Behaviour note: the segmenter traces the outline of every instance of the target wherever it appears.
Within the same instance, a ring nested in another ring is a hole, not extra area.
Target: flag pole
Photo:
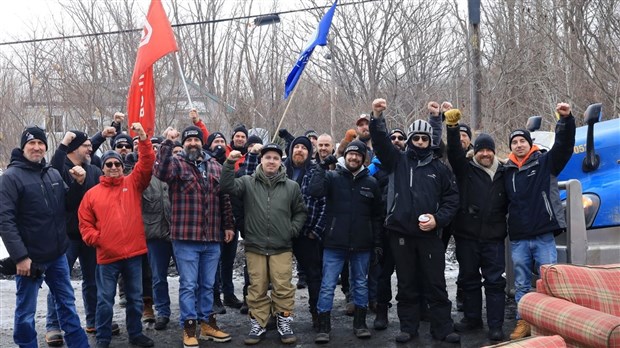
[[[277,127],[274,133],[274,135],[272,139],[272,143],[275,142],[276,137],[278,133],[277,133],[281,126],[290,106],[293,99],[298,88],[299,82],[298,82],[294,88],[292,93],[289,99],[286,107]]]
[[[188,100],[189,104],[191,109],[193,109],[193,105],[189,92],[187,84],[185,78],[184,73],[181,66],[179,58],[177,52],[174,52],[174,53],[178,67],[181,76]]]

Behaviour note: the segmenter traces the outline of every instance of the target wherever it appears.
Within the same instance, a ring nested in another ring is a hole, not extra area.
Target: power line
[[[93,37],[109,35],[113,35],[137,32],[142,31],[142,27],[138,29],[131,29],[111,31],[95,33],[68,35],[45,38],[24,40],[5,42],[0,43],[1,46],[32,43],[50,41],[73,39],[78,38]],[[202,21],[176,24],[171,25],[172,28],[209,24],[241,20],[250,19],[270,15],[282,15],[301,12],[305,12],[313,10],[322,9],[331,7],[331,5],[327,5],[325,6],[318,6],[309,8],[285,11],[266,14],[252,15]],[[362,0],[362,1],[340,4],[338,4],[339,7],[351,5],[357,5],[367,3],[376,2],[382,0]]]

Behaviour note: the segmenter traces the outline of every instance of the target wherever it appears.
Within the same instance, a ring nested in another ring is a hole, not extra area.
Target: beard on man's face
[[[193,161],[195,161],[201,157],[201,152],[202,154],[201,148],[198,146],[189,145],[191,146],[186,146],[184,150],[187,156],[188,160]]]

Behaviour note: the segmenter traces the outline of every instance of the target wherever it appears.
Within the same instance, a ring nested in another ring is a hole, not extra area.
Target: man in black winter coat
[[[395,261],[398,280],[397,311],[400,320],[401,332],[396,338],[396,342],[405,343],[418,336],[420,317],[420,292],[417,284],[421,281],[426,285],[425,295],[428,302],[432,336],[436,339],[452,343],[460,342],[460,336],[453,331],[453,323],[451,317],[451,303],[448,297],[444,273],[445,267],[445,252],[441,237],[441,229],[451,221],[458,208],[458,192],[454,178],[447,167],[434,156],[434,148],[431,141],[433,130],[427,121],[417,120],[409,126],[406,151],[402,152],[394,148],[390,141],[383,116],[386,105],[385,99],[376,99],[372,105],[373,110],[370,125],[370,134],[379,160],[392,175],[388,184],[387,211],[385,226],[390,232],[389,240]],[[423,279],[418,279],[417,274],[421,274]]]
[[[369,175],[367,170],[363,165],[367,150],[365,144],[360,141],[353,141],[346,148],[344,152],[345,166],[340,166],[334,171],[324,171],[330,164],[324,162],[316,168],[316,171],[310,180],[310,195],[317,197],[326,197],[326,227],[323,237],[323,274],[317,307],[319,318],[319,333],[315,339],[316,343],[329,343],[330,315],[332,309],[334,293],[339,275],[345,262],[349,261],[351,274],[354,308],[354,333],[359,338],[369,338],[371,334],[366,325],[366,318],[368,299],[367,274],[373,250],[377,261],[381,255],[381,192],[375,178]]]
[[[488,334],[490,340],[501,341],[504,337],[502,329],[504,319],[506,279],[502,276],[505,270],[505,251],[504,240],[507,234],[506,217],[508,203],[503,180],[504,168],[495,156],[495,144],[493,138],[486,134],[480,134],[475,140],[473,158],[468,158],[459,137],[461,127],[459,126],[460,112],[457,108],[445,112],[447,128],[447,154],[453,171],[456,177],[460,196],[460,207],[453,223],[453,233],[456,244],[456,253],[459,264],[459,286],[463,288],[464,304],[464,317],[460,322],[455,324],[455,330],[461,332],[482,328],[482,285],[484,284],[486,298]],[[485,282],[481,284],[481,274]]]

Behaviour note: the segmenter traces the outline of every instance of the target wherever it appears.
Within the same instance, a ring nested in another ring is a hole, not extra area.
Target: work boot
[[[168,322],[169,324],[170,319],[167,317],[160,316],[156,318],[156,321],[154,325],[154,329],[160,331],[158,330],[162,330],[166,329]]]
[[[246,297],[244,296],[242,305],[239,310],[240,314],[248,314],[249,310],[249,308],[247,304]]]
[[[221,300],[220,295],[218,292],[214,292],[214,298],[213,302],[212,311],[215,314],[226,314],[226,309],[223,304]]]
[[[381,303],[377,303],[376,310],[376,316],[374,322],[374,329],[377,330],[383,330],[387,328],[388,326],[388,305],[386,304]]]
[[[63,336],[61,331],[57,330],[51,330],[46,333],[45,338],[46,344],[50,347],[60,347],[64,345],[64,341]]]
[[[144,297],[143,299],[144,309],[143,307],[142,321],[145,323],[154,323],[155,321],[155,314],[153,308],[153,301],[152,297]]]
[[[254,345],[260,342],[265,335],[267,331],[264,327],[261,326],[257,320],[250,315],[251,327],[250,333],[248,335],[244,342],[247,345]]]
[[[324,344],[329,343],[330,339],[331,323],[331,312],[324,312],[318,314],[318,318],[319,326],[318,333],[315,337],[315,344]]]
[[[452,332],[441,339],[439,340],[449,343],[459,343],[460,341],[460,335],[454,332]]]
[[[199,347],[199,344],[196,335],[197,324],[195,319],[184,320],[183,341],[184,348],[194,348]]]
[[[454,330],[458,332],[465,332],[482,329],[483,325],[482,320],[480,319],[476,319],[464,317],[461,321],[454,324]]]
[[[355,336],[359,338],[365,339],[371,337],[371,333],[368,329],[366,322],[367,308],[355,306],[354,311],[354,318],[353,325]]]
[[[205,340],[212,340],[216,342],[227,342],[231,340],[231,336],[220,329],[217,325],[216,320],[214,314],[211,314],[208,319],[208,322],[202,321],[200,325],[200,334],[199,338]]]
[[[277,329],[280,336],[281,342],[285,344],[291,344],[296,343],[297,339],[291,327],[291,323],[293,322],[293,318],[290,312],[282,312],[277,314],[276,318],[277,320]]]
[[[231,295],[224,295],[224,300],[223,302],[224,306],[227,306],[232,308],[239,309],[241,308],[243,304],[234,294],[229,294]]]
[[[317,331],[318,333],[319,327],[318,312],[317,313],[316,309],[310,311],[312,319],[312,326],[316,333]]]
[[[154,341],[150,338],[141,333],[137,336],[129,339],[129,343],[132,345],[140,347],[153,347],[154,345]]]
[[[488,336],[489,340],[494,341],[503,341],[504,339],[504,333],[501,327],[497,327],[499,328],[490,328],[488,334]]]
[[[395,341],[398,343],[406,343],[410,341],[418,336],[418,335],[417,331],[416,334],[412,334],[407,332],[402,331],[395,337]]]
[[[300,276],[299,275],[298,280],[296,285],[297,289],[303,289],[307,288],[307,284],[306,277],[304,276]]]
[[[514,340],[526,337],[531,335],[531,327],[525,320],[521,319],[517,321],[517,324],[513,332],[511,334],[509,339]]]

